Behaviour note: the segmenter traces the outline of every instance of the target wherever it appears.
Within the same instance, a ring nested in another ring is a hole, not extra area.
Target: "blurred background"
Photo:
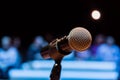
[[[59,1],[44,1],[34,2],[30,1],[26,2],[10,2],[5,2],[1,7],[1,15],[0,44],[0,78],[3,79],[9,79],[14,80],[12,79],[29,80],[37,79],[40,80],[48,80],[49,78],[50,73],[53,66],[54,62],[51,58],[46,60],[41,57],[40,52],[43,47],[47,45],[52,41],[57,38],[60,38],[64,36],[69,34],[70,30],[78,26],[83,27],[89,30],[92,36],[93,40],[91,46],[88,50],[80,52],[72,51],[69,55],[65,56],[62,62],[62,65],[61,80],[81,80],[97,79],[95,80],[102,79],[114,80],[118,79],[119,80],[119,76],[120,68],[119,70],[120,56],[120,41],[119,20],[120,17],[119,14],[119,2],[114,0],[80,0],[62,1],[57,0]]]

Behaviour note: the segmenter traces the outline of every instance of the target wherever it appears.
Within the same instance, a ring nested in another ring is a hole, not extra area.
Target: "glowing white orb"
[[[91,14],[92,18],[96,20],[100,19],[101,15],[99,11],[97,10],[93,10]]]

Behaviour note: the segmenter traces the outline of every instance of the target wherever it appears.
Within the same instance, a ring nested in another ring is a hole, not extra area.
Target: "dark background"
[[[33,39],[36,35],[43,35],[41,36],[45,37],[45,35],[51,33],[54,37],[55,38],[63,36],[68,34],[71,29],[78,26],[84,27],[88,29],[94,38],[97,34],[102,33],[106,35],[111,35],[116,39],[116,43],[120,45],[120,38],[119,23],[120,7],[119,0],[75,0],[53,0],[47,0],[49,1],[43,0],[38,1],[40,2],[27,1],[29,2],[10,2],[12,3],[6,2],[4,3],[1,8],[1,21],[0,37],[5,36],[3,35],[8,35],[13,37],[16,36],[20,37],[22,41],[22,47],[24,47],[28,45]],[[97,9],[101,11],[101,19],[97,21],[93,20],[90,15],[92,10],[95,10],[93,9]]]

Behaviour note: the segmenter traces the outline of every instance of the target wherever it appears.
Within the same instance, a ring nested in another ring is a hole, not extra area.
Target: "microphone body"
[[[69,53],[73,50],[79,51],[83,51],[89,48],[90,44],[91,46],[92,39],[91,35],[87,29],[81,27],[77,27],[77,28],[72,29],[69,34],[68,36],[65,36],[59,39],[57,39],[53,40],[50,44],[42,49],[41,52],[42,57],[46,59],[51,58],[55,60],[59,60],[61,59],[66,55],[71,54]]]
[[[53,41],[48,45],[41,50],[41,53],[42,57],[46,59],[51,58],[55,60],[61,59],[66,55],[68,55],[71,51],[72,50],[69,45],[68,42],[68,40],[66,36],[64,36],[64,37],[60,39],[56,39]]]

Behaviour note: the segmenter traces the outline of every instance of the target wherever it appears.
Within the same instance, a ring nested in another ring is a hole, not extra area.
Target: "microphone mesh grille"
[[[68,37],[68,41],[69,45],[73,50],[80,51],[87,50],[85,49],[89,48],[90,44],[91,46],[92,38],[90,32],[86,29],[82,27],[77,27],[73,29],[72,29],[69,34]]]

